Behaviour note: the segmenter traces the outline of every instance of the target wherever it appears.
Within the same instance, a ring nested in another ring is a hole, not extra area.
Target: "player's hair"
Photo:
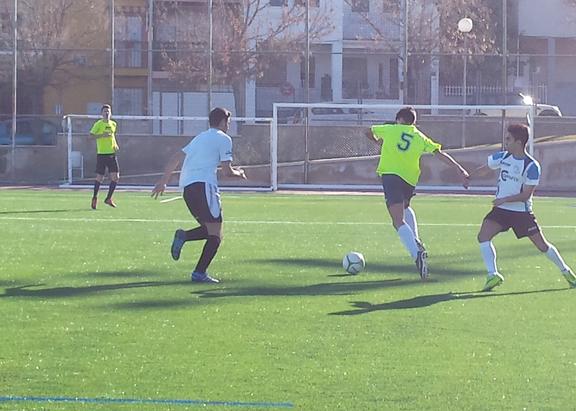
[[[221,122],[223,120],[227,119],[231,117],[231,112],[226,109],[219,107],[217,107],[212,110],[209,115],[209,123],[211,127],[217,127]]]
[[[405,123],[410,124],[414,124],[416,120],[416,112],[414,108],[410,106],[406,106],[408,107],[404,107],[397,112],[396,117],[396,121],[401,120]]]
[[[507,129],[510,134],[513,138],[514,140],[519,141],[521,142],[524,147],[526,145],[529,138],[529,129],[526,125],[522,124],[511,124]]]
[[[110,110],[111,110],[111,105],[107,104],[103,104],[105,105],[102,105],[101,110],[101,112],[106,108]]]

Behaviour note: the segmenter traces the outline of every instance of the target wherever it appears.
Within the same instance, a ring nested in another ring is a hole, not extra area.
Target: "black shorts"
[[[199,223],[203,225],[206,223],[217,222],[222,222],[222,215],[220,195],[218,187],[213,185],[202,182],[195,182],[185,187],[183,197],[190,212]]]
[[[381,176],[383,189],[387,205],[402,203],[407,207],[410,203],[411,198],[415,195],[415,188],[400,177],[393,174],[385,174]]]
[[[100,175],[104,175],[107,167],[109,172],[118,172],[119,170],[118,162],[115,154],[97,154],[96,168],[95,172]]]
[[[501,233],[502,232],[508,231],[511,227],[518,239],[531,236],[541,231],[533,212],[523,212],[506,210],[495,206],[485,217],[484,220],[490,220],[495,222],[502,227]]]

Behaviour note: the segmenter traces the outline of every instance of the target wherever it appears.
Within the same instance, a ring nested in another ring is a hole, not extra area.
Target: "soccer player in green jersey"
[[[422,280],[426,280],[428,276],[427,252],[419,238],[416,216],[410,205],[420,174],[420,157],[425,153],[432,153],[434,157],[446,164],[455,168],[461,175],[463,179],[463,186],[467,188],[469,175],[463,167],[448,154],[441,150],[441,145],[430,139],[415,126],[416,118],[416,111],[411,107],[405,107],[398,111],[395,124],[373,125],[366,133],[368,137],[381,145],[381,153],[377,173],[381,178],[387,207],[394,227],[397,231],[401,241],[414,260]]]
[[[104,202],[115,209],[116,205],[112,200],[112,196],[116,188],[119,178],[119,168],[116,153],[119,149],[115,136],[117,125],[115,121],[111,120],[111,106],[106,104],[101,107],[102,119],[95,122],[90,131],[90,135],[96,139],[97,149],[96,178],[94,182],[93,196],[91,203],[91,208],[96,210],[97,204],[97,197],[100,186],[104,178],[106,168],[108,168],[109,175],[111,180],[107,196]]]

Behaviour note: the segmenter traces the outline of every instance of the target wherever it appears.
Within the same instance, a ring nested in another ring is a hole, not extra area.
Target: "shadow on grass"
[[[507,296],[526,295],[540,293],[562,292],[570,289],[551,289],[505,293],[483,293],[479,292],[449,293],[429,295],[419,296],[408,299],[395,301],[381,304],[375,304],[360,301],[350,302],[355,309],[331,313],[328,315],[356,315],[365,314],[377,311],[395,310],[419,308],[428,307],[438,303],[457,300],[459,301],[483,298],[491,298]]]
[[[106,306],[106,309],[131,310],[145,310],[150,309],[154,310],[163,309],[171,309],[177,307],[195,305],[199,303],[197,301],[183,300],[143,300],[120,303],[109,305]],[[188,281],[187,284],[191,284]]]
[[[280,264],[281,265],[292,265],[300,267],[310,267],[330,269],[336,271],[343,271],[340,263],[330,259],[296,258],[288,259],[272,259],[252,260],[255,262]],[[405,274],[418,275],[414,264],[410,262],[410,258],[406,257],[406,264],[389,263],[377,261],[375,262],[368,261],[366,274],[391,274]],[[478,269],[458,268],[452,268],[433,263],[435,259],[434,256],[430,262],[430,270],[433,277],[436,275],[447,276],[477,275],[484,272],[481,260],[478,257]]]
[[[66,213],[73,212],[88,211],[90,210],[86,207],[82,208],[72,209],[38,210],[29,210],[7,211],[0,211],[0,215],[23,214],[29,214],[52,213]]]
[[[35,298],[59,298],[72,297],[99,293],[107,291],[112,291],[126,289],[149,287],[156,287],[174,285],[185,285],[192,283],[189,281],[162,281],[158,282],[152,281],[144,281],[142,282],[136,282],[112,284],[93,285],[77,287],[67,287],[39,288],[45,284],[32,284],[8,288],[5,289],[3,294],[0,294],[0,298],[14,297]]]
[[[314,284],[306,286],[284,287],[257,287],[232,290],[220,289],[213,289],[191,292],[205,298],[212,298],[258,296],[313,296],[336,295],[348,295],[369,290],[402,286],[413,284],[421,283],[420,279],[411,280],[391,279],[389,280],[357,282],[331,283]]]

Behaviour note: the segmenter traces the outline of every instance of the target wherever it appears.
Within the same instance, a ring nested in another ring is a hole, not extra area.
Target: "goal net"
[[[208,117],[127,116],[112,116],[117,123],[116,139],[120,148],[117,154],[120,170],[120,186],[131,187],[152,187],[163,173],[164,168],[172,155],[186,145],[195,136],[208,128]],[[245,168],[247,180],[219,176],[220,186],[225,189],[267,191],[274,189],[273,176],[276,170],[272,122],[272,118],[260,118],[232,117],[229,132],[233,142],[233,164]],[[64,116],[64,125],[67,142],[66,186],[74,186],[91,185],[95,177],[96,157],[96,141],[90,135],[90,130],[93,124],[101,116],[71,114]],[[173,175],[169,185],[174,187],[178,185],[179,172]]]
[[[340,104],[320,104],[276,103],[273,108],[273,132],[277,137],[277,187],[283,189],[377,190],[381,188],[381,183],[375,171],[379,160],[380,146],[367,138],[366,133],[373,124],[394,123],[396,111],[405,106],[397,105]],[[491,153],[501,150],[508,126],[513,123],[527,124],[530,128],[529,152],[533,151],[534,106],[520,105],[506,106],[484,105],[415,105],[418,114],[417,125],[420,130],[437,142],[458,161],[470,170],[485,163]],[[439,161],[433,160],[431,155],[424,155],[421,160],[421,176],[418,188],[432,191],[461,190],[458,173]],[[490,175],[485,179],[475,179],[472,186],[479,191],[491,190],[495,184],[494,176]]]

